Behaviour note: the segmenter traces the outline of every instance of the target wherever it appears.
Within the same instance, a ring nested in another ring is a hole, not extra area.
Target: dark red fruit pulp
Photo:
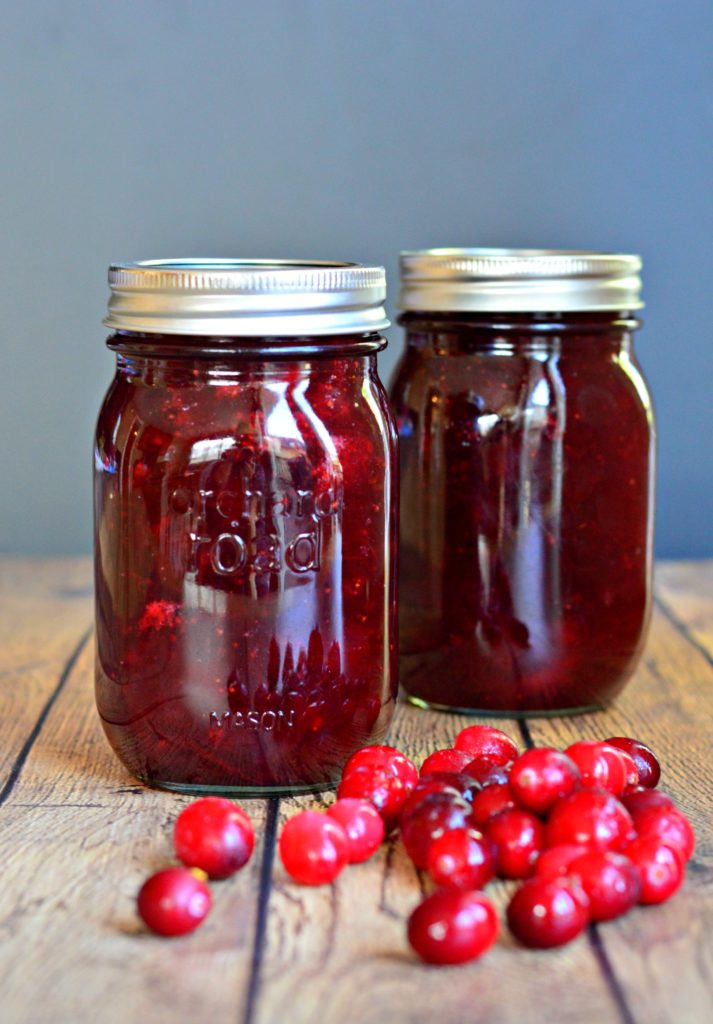
[[[124,335],[110,339],[119,353],[117,373],[98,421],[95,455],[97,650],[97,702],[104,728],[119,757],[134,774],[154,784],[245,789],[320,786],[334,781],[350,753],[382,737],[392,714],[397,684],[395,657],[395,583],[389,570],[395,539],[395,476],[388,468],[395,448],[392,421],[373,355],[355,355],[355,338],[320,338],[311,357],[261,356],[262,340]],[[243,354],[229,351],[239,341]]]
[[[409,695],[430,704],[466,709],[517,711],[550,711],[599,706],[612,700],[632,673],[642,649],[650,611],[652,450],[652,407],[632,348],[631,325],[615,313],[492,315],[487,321],[472,314],[410,313],[400,318],[407,331],[407,348],[391,392],[400,436],[401,470],[400,610],[402,681]]]

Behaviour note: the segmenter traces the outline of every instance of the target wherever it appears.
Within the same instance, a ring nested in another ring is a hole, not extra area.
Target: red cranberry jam
[[[384,269],[349,264],[241,261],[169,261],[114,265],[110,270],[109,345],[117,354],[117,369],[99,417],[95,453],[97,705],[109,742],[130,772],[149,783],[171,789],[252,792],[309,790],[332,784],[355,749],[381,739],[391,719],[397,688],[394,560],[396,544],[395,433],[386,395],[377,374],[376,352],[384,347]]]
[[[401,679],[415,704],[469,711],[524,713],[569,712],[607,705],[631,675],[643,646],[650,610],[652,554],[653,416],[649,392],[633,351],[632,332],[638,325],[631,312],[640,308],[639,257],[552,251],[449,249],[403,254],[401,302],[407,345],[392,391],[401,449],[400,592]]]

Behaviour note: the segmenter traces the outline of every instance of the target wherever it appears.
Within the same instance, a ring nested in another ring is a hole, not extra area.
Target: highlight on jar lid
[[[643,263],[638,255],[583,251],[481,248],[438,248],[401,253],[401,288],[397,307],[403,311],[458,312],[567,312],[609,310],[630,311],[642,308],[640,270]]]
[[[111,293],[104,325],[116,331],[214,336],[282,336],[366,334],[380,331],[389,326],[384,307],[386,284],[384,267],[326,261],[239,259],[201,259],[142,260],[110,265],[108,279]]]

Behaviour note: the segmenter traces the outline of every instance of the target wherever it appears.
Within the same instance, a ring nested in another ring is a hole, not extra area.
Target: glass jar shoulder
[[[410,421],[432,416],[439,410],[450,420],[461,416],[472,417],[474,410],[485,416],[502,414],[510,418],[517,414],[537,412],[555,405],[560,415],[567,409],[568,416],[594,421],[615,414],[653,428],[652,401],[646,380],[634,352],[631,335],[615,337],[584,337],[540,339],[525,336],[515,339],[492,338],[486,343],[464,346],[446,346],[435,337],[409,344],[396,370],[391,392],[401,434]]]

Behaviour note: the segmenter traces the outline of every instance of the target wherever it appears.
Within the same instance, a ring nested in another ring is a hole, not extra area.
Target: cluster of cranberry
[[[453,964],[475,959],[494,943],[499,927],[496,909],[481,889],[495,877],[522,881],[510,899],[506,917],[511,931],[525,946],[544,948],[562,945],[576,937],[589,923],[617,918],[636,904],[662,903],[679,888],[695,844],[691,825],[669,797],[655,790],[661,770],[653,751],[637,740],[616,736],[604,742],[579,741],[562,751],[546,747],[521,751],[504,731],[475,724],[458,733],[453,748],[437,751],[424,760],[420,773],[406,756],[391,746],[372,746],[358,751],[346,764],[335,802],[324,815],[307,810],[287,822],[280,838],[280,853],[287,872],[302,884],[320,884],[334,880],[348,861],[364,860],[377,848],[382,832],[373,822],[373,808],[377,809],[387,833],[399,828],[404,847],[417,868],[427,871],[437,888],[410,915],[407,935],[414,950],[428,963]],[[349,852],[356,842],[358,855]]]
[[[562,945],[577,936],[589,923],[617,918],[636,904],[663,903],[679,888],[695,844],[691,825],[669,797],[655,790],[661,771],[653,751],[637,740],[617,736],[604,742],[580,741],[561,751],[546,746],[521,752],[508,734],[489,726],[473,725],[459,732],[452,749],[440,750],[426,758],[419,773],[414,763],[394,747],[374,746],[361,749],[346,763],[335,801],[325,813],[304,810],[286,821],[279,838],[279,853],[287,874],[303,885],[330,884],[348,864],[368,860],[388,834],[399,828],[404,847],[417,868],[427,871],[437,888],[410,915],[407,935],[414,950],[428,963],[455,964],[477,958],[495,942],[499,926],[497,912],[482,888],[495,877],[522,881],[510,899],[506,917],[511,931],[526,946],[542,948]],[[151,877],[139,892],[138,911],[149,927],[160,934],[177,935],[193,930],[208,913],[212,899],[205,879],[226,878],[247,863],[254,845],[253,827],[244,812],[229,800],[208,796],[189,805],[177,819],[173,836],[176,853],[185,868],[168,868]]]

